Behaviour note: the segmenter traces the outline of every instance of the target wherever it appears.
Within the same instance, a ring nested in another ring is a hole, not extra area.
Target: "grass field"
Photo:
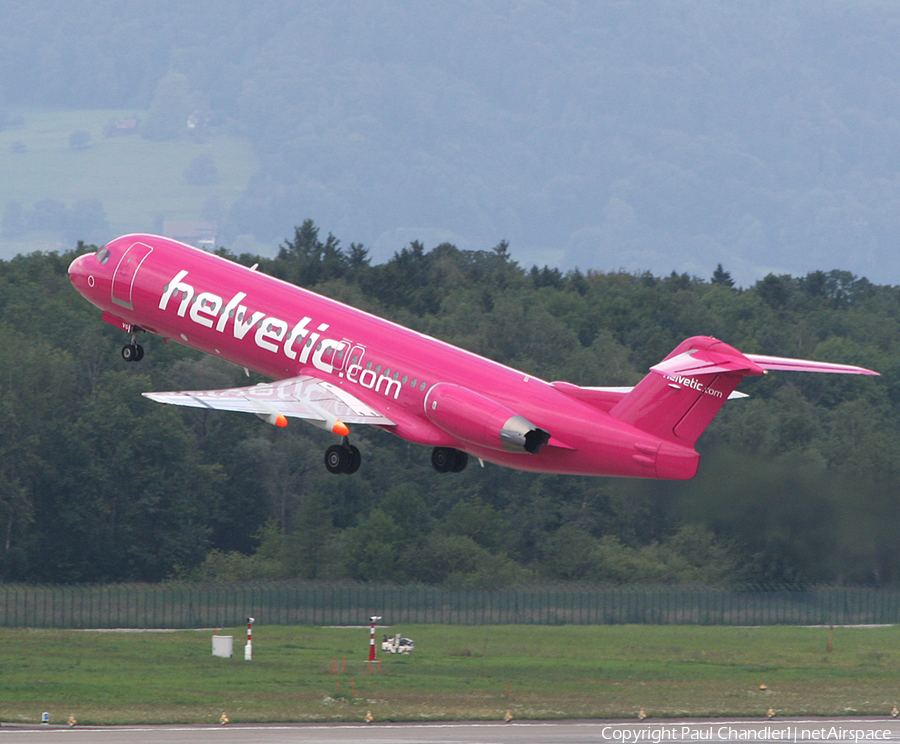
[[[73,110],[59,111],[30,109],[9,112],[22,120],[21,124],[0,132],[0,214],[8,202],[18,202],[28,211],[39,200],[53,199],[69,207],[82,199],[98,199],[103,205],[112,234],[150,230],[160,218],[200,220],[204,202],[213,197],[225,212],[244,190],[258,164],[248,142],[240,137],[216,134],[194,141],[151,142],[136,135],[105,138],[103,131],[108,122],[124,118],[140,117],[142,112],[127,110]],[[189,185],[183,175],[190,161],[202,153],[211,155],[218,172],[215,182],[208,185]],[[30,233],[14,240],[0,237],[0,256],[7,257],[19,253],[58,246],[41,244],[41,234]],[[88,132],[90,143],[83,150],[69,147],[69,136],[76,131]]]
[[[235,659],[212,658],[210,632],[193,631],[132,633],[0,629],[0,721],[37,722],[43,710],[60,724],[73,713],[81,723],[215,722],[224,710],[232,721],[359,721],[370,709],[377,720],[499,720],[508,709],[518,719],[634,717],[642,707],[649,716],[763,716],[771,706],[779,715],[887,714],[900,697],[900,627],[834,628],[833,649],[828,652],[829,628],[792,627],[733,628],[686,626],[495,626],[469,627],[428,625],[397,628],[416,641],[416,653],[408,658],[381,654],[381,672],[367,673],[368,628],[254,627],[253,662],[243,661],[244,627],[224,632],[235,636]]]

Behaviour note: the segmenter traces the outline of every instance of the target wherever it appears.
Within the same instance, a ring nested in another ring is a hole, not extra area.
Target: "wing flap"
[[[313,376],[304,375],[275,382],[239,388],[212,390],[159,392],[143,393],[145,397],[160,403],[190,407],[251,413],[266,417],[276,413],[286,417],[304,419],[331,429],[335,421],[341,421],[347,424],[364,424],[386,426],[392,426],[396,423],[343,389]]]

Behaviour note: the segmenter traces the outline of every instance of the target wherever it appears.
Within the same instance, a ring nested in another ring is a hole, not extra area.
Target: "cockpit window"
[[[103,247],[98,251],[96,255],[97,259],[101,264],[105,265],[108,260],[110,255],[110,251],[108,247]]]

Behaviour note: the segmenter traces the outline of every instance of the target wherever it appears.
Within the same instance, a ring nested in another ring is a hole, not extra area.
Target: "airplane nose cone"
[[[68,273],[70,280],[78,291],[84,294],[87,289],[93,284],[93,276],[91,275],[87,264],[90,259],[94,258],[94,254],[84,254],[74,259],[71,263],[68,269]]]

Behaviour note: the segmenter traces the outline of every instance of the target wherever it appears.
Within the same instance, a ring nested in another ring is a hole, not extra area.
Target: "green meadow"
[[[407,657],[379,653],[380,665],[367,665],[368,628],[255,626],[252,662],[243,661],[245,627],[223,632],[234,636],[234,659],[211,656],[211,631],[113,632],[0,629],[0,721],[36,723],[44,710],[56,724],[74,715],[80,723],[210,723],[225,712],[232,722],[359,721],[370,711],[376,720],[499,720],[508,711],[517,719],[590,718],[631,718],[643,709],[648,716],[765,716],[770,707],[779,715],[886,715],[900,697],[900,627],[834,628],[829,651],[829,628],[785,627],[746,628],[683,626],[492,626],[470,627],[426,625],[395,628],[416,641],[416,653]]]
[[[245,188],[258,164],[248,141],[241,137],[217,133],[208,133],[193,139],[159,142],[145,140],[138,134],[104,137],[104,129],[109,122],[142,117],[143,112],[131,110],[72,110],[60,111],[27,109],[8,112],[22,122],[0,132],[0,213],[9,202],[18,202],[27,211],[38,201],[52,199],[70,207],[80,200],[97,199],[102,203],[112,234],[152,229],[160,219],[200,220],[207,200],[213,199],[225,213]],[[3,256],[58,246],[41,244],[41,238],[58,241],[58,237],[30,233],[14,239],[0,238]],[[191,161],[201,155],[210,155],[217,171],[215,181],[205,185],[190,185],[183,175]],[[69,146],[69,135],[79,131],[88,133],[90,139],[86,147],[75,149]]]

